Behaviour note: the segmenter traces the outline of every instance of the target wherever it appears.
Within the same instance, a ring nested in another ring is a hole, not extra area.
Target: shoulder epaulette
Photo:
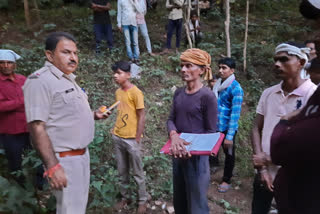
[[[37,71],[28,76],[28,79],[35,79],[39,78],[41,74],[47,71],[47,69],[41,69]]]

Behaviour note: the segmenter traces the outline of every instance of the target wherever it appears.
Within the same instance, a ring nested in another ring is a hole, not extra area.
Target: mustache
[[[70,65],[77,65],[76,61],[72,60],[67,64]]]

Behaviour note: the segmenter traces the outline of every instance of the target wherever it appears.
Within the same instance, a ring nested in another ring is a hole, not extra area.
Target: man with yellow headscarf
[[[211,62],[211,56],[206,52],[199,49],[188,49],[180,55],[181,65],[181,70],[180,72],[182,79],[187,85],[176,90],[174,95],[173,102],[169,118],[167,122],[168,131],[172,143],[171,150],[173,157],[173,168],[174,208],[176,214],[209,214],[209,210],[207,198],[207,191],[209,186],[210,174],[208,156],[191,156],[184,147],[189,144],[179,137],[179,133],[215,133],[217,125],[217,100],[213,93],[208,88],[204,86],[201,80],[201,75],[205,80],[212,79],[212,74],[210,66]]]

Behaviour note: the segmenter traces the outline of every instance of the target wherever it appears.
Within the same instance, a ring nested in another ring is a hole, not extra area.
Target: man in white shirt
[[[138,34],[138,31],[136,17],[137,13],[145,13],[146,8],[144,2],[145,1],[129,0],[118,0],[117,7],[117,24],[120,31],[121,32],[123,31],[125,38],[125,40],[127,55],[132,62],[137,62],[139,58]]]
[[[184,1],[185,0],[167,0],[166,3],[166,8],[171,11],[170,12],[168,17],[169,21],[167,27],[167,38],[166,47],[163,53],[168,53],[171,48],[171,39],[174,32],[175,30],[176,38],[176,51],[177,53],[180,46],[181,36],[181,35],[183,20],[183,12],[182,8]]]
[[[254,122],[252,132],[253,160],[254,166],[257,170],[253,186],[252,214],[268,214],[274,194],[273,182],[277,173],[279,166],[274,165],[271,161],[270,154],[270,143],[272,134],[274,128],[280,120],[281,117],[297,110],[302,109],[316,89],[316,85],[312,83],[310,79],[302,79],[300,73],[307,61],[307,56],[305,52],[305,48],[299,48],[297,44],[291,42],[287,43],[282,43],[276,47],[274,58],[274,70],[276,77],[282,80],[280,83],[264,90],[259,101],[256,112],[256,118]]]

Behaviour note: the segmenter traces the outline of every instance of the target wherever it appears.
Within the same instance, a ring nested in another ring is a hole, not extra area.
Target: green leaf
[[[44,24],[43,27],[45,31],[55,30],[54,29],[56,28],[56,24],[51,23],[49,24]]]
[[[109,15],[112,16],[116,16],[116,12],[117,14],[116,10],[113,10],[113,9],[109,11]]]
[[[91,185],[101,193],[101,188],[103,183],[101,182],[103,181],[93,181]]]

